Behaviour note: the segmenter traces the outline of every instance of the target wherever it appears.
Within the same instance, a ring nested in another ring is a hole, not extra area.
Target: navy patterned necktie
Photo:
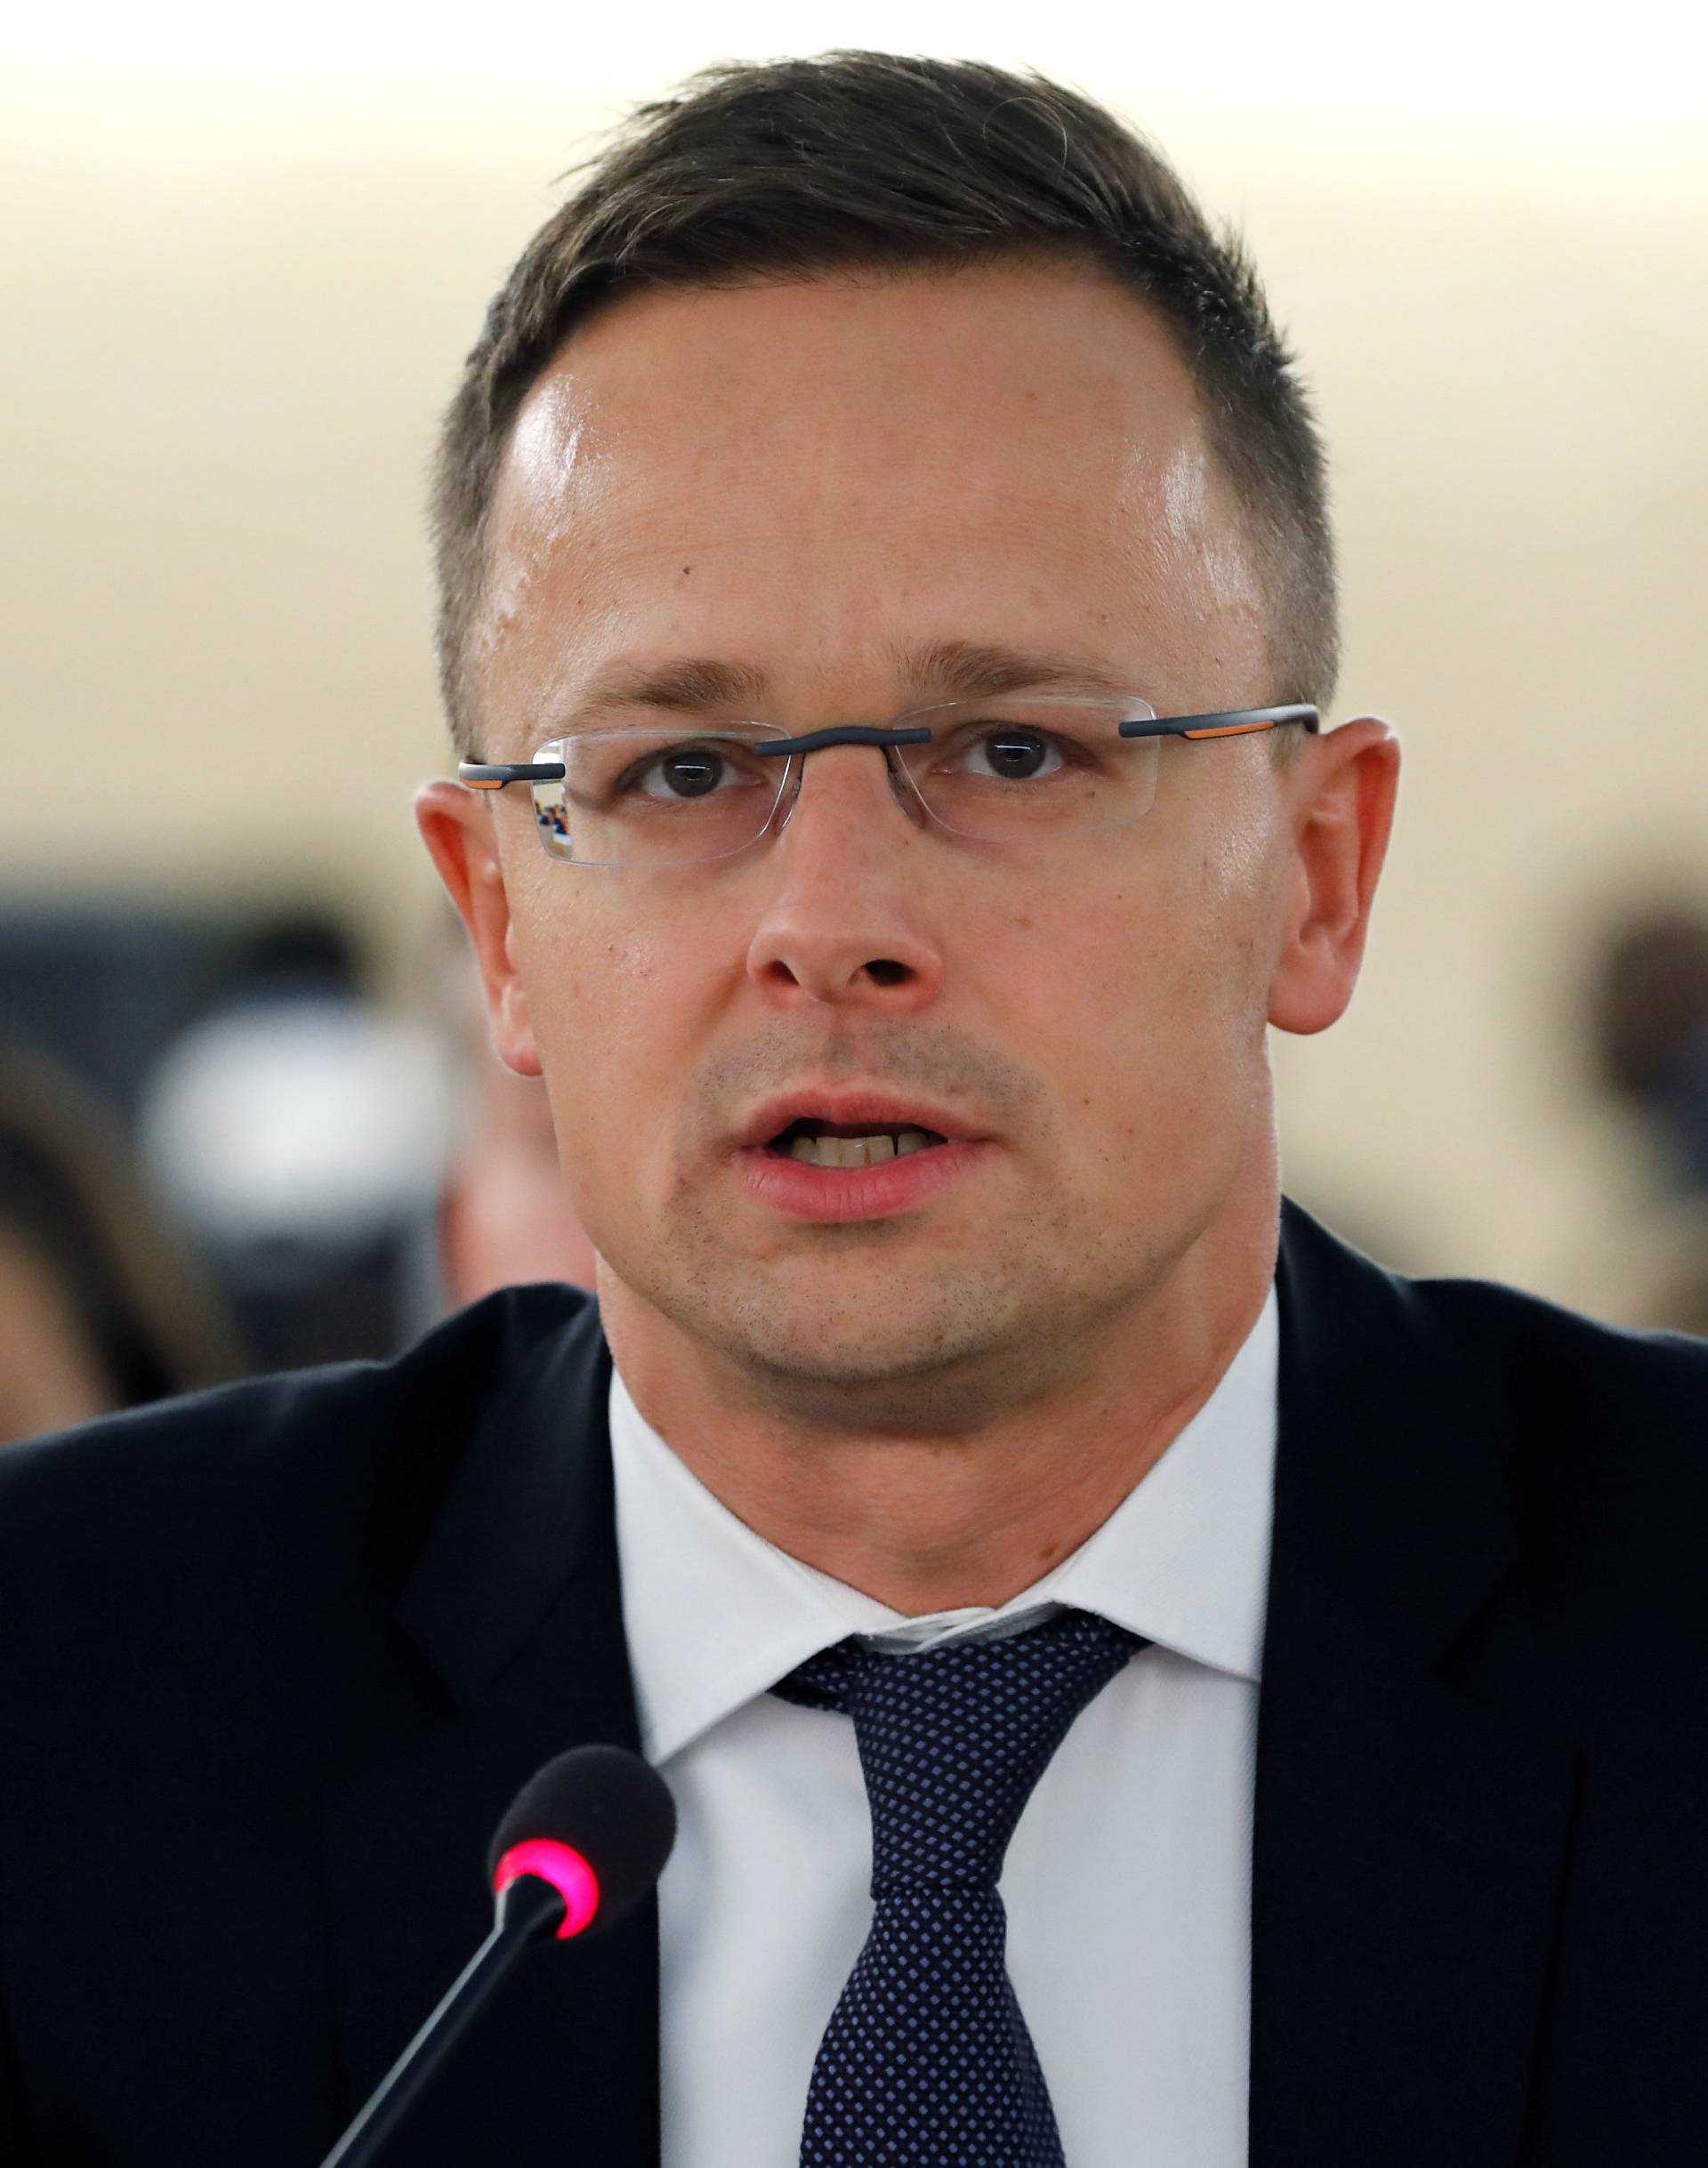
[[[1145,1642],[1092,1614],[1068,1610],[1006,1639],[951,1641],[915,1654],[883,1655],[847,1640],[810,1659],[773,1689],[784,1698],[851,1716],[868,1795],[873,1834],[874,1924],[834,2011],[811,2073],[801,2154],[803,2168],[869,2168],[888,2162],[949,2168],[1064,2168],[1060,2140],[1045,2082],[1005,1967],[1005,1914],[996,1885],[1011,1835],[1032,1790],[1076,1718]]]

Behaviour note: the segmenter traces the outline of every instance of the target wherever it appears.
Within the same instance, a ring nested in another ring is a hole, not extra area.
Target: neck
[[[743,1521],[787,1553],[906,1616],[1007,1602],[1080,1546],[1123,1502],[1209,1398],[1259,1317],[1273,1276],[1278,1196],[1274,1190],[1221,1219],[1189,1245],[1167,1275],[1064,1363],[1056,1384],[954,1434],[854,1429],[832,1434],[790,1419],[747,1374],[671,1329],[625,1287],[601,1280],[601,1301],[616,1364],[640,1413],[702,1483]]]

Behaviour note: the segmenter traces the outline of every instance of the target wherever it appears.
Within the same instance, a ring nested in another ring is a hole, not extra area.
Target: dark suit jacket
[[[0,2154],[11,2168],[312,2168],[487,1930],[484,1850],[499,1812],[536,1766],[573,1743],[636,1738],[619,1604],[604,1406],[608,1366],[594,1307],[567,1288],[504,1293],[454,1318],[399,1360],[253,1382],[0,1455]],[[1708,2156],[1708,1345],[1615,1333],[1496,1285],[1390,1277],[1288,1205],[1283,1217],[1279,1450],[1255,1798],[1250,2161],[1258,2168],[1665,2168]],[[657,1924],[650,1908],[601,1942],[530,1952],[396,2151],[399,2167],[654,2168],[657,2156]]]

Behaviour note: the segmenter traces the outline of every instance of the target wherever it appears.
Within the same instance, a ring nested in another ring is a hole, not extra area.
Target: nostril
[[[890,987],[904,983],[913,976],[912,969],[902,963],[890,959],[876,959],[869,962],[865,968],[874,982],[882,987]]]

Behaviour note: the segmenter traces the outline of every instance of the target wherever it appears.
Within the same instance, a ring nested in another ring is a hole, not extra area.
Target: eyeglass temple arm
[[[463,761],[458,763],[458,779],[468,787],[482,790],[500,790],[511,782],[563,781],[567,773],[562,762],[544,762],[520,763],[491,763]]]
[[[1320,730],[1319,711],[1309,704],[1293,704],[1264,708],[1193,714],[1160,720],[1129,721],[1117,726],[1119,735],[1124,738],[1140,738],[1172,735],[1192,739],[1199,739],[1264,731],[1292,723],[1301,723],[1311,733]]]

